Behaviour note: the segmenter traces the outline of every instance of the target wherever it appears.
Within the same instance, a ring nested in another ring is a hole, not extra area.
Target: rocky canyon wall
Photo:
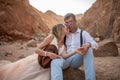
[[[29,39],[33,34],[38,33],[48,33],[50,29],[47,26],[42,20],[40,15],[34,11],[34,9],[30,6],[29,1],[30,0],[0,0],[0,39],[4,39],[2,38],[6,37],[12,40],[13,38],[13,40],[18,39]]]
[[[84,16],[81,21],[81,27],[85,29],[93,35],[91,36],[98,37],[102,40],[103,39],[113,38],[115,41],[120,43],[120,27],[119,29],[120,25],[119,27],[120,22],[119,17],[120,19],[120,0],[97,0],[92,6],[90,9],[85,12]]]

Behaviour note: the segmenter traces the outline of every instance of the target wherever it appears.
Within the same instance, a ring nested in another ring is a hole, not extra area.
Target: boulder
[[[68,68],[70,69],[67,69],[63,71],[64,79],[65,80],[85,80],[85,76],[83,71],[79,69],[74,69]]]
[[[106,40],[99,42],[99,48],[96,50],[94,50],[94,56],[99,57],[113,56],[118,56],[118,49],[116,43],[112,40]]]
[[[30,40],[29,42],[28,40],[27,46],[30,47],[37,47],[37,42],[34,40]]]

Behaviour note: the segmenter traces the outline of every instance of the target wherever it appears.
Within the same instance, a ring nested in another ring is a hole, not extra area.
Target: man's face
[[[75,20],[71,17],[65,20],[65,24],[67,28],[68,29],[70,30],[68,31],[72,31],[76,26],[76,20]]]

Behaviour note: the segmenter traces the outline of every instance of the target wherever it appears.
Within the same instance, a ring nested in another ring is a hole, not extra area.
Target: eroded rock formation
[[[120,33],[118,33],[120,31],[119,27],[117,27],[120,22],[118,21],[118,17],[120,17],[120,0],[97,0],[89,10],[85,12],[84,16],[81,21],[81,26],[85,29],[92,34],[92,36],[96,37],[100,37],[101,41],[102,39],[115,38],[115,39],[117,43],[119,39],[120,41],[120,37],[116,37],[119,35],[120,35]],[[113,31],[113,29],[115,26],[115,31]],[[113,32],[115,32],[114,37],[113,36]],[[115,22],[116,20],[116,24]],[[116,31],[117,29],[117,32]]]
[[[99,43],[99,48],[96,50],[94,50],[94,56],[97,57],[103,57],[114,56],[114,57],[119,55],[118,50],[116,43],[112,40],[104,40],[100,42]]]
[[[34,34],[39,32],[42,33],[47,33],[49,32],[49,28],[47,26],[42,20],[40,15],[36,13],[32,7],[30,6],[29,1],[30,0],[11,0],[13,1],[9,0],[0,0],[0,37],[1,39],[5,37],[5,36],[9,37],[7,36],[11,37],[9,38],[14,40],[17,39],[21,38],[24,39],[29,38]]]

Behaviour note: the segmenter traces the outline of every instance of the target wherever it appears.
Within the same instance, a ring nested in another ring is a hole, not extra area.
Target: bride
[[[4,65],[0,65],[0,80],[50,80],[50,68],[45,68],[45,69],[40,66],[38,62],[38,55],[45,56],[47,56],[51,58],[51,59],[60,58],[67,58],[73,55],[77,52],[79,53],[79,51],[77,49],[69,54],[66,54],[66,49],[64,45],[64,40],[65,34],[67,31],[64,25],[62,24],[58,24],[54,26],[53,27],[51,31],[51,34],[50,34],[43,40],[44,41],[40,43],[38,47],[35,51],[35,53],[27,57],[12,63],[9,63]],[[51,52],[45,52],[42,48],[46,46],[47,45],[49,44],[52,44],[56,46],[58,49],[58,55],[55,54]]]

